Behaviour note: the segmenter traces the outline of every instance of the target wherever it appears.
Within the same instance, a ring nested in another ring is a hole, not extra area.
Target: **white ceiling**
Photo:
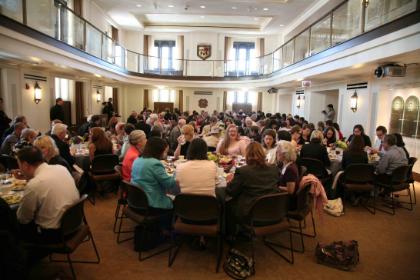
[[[212,0],[210,1],[200,0],[121,0],[117,1],[113,0],[94,0],[117,24],[123,28],[136,29],[143,28],[147,30],[156,26],[167,26],[169,32],[172,27],[198,27],[215,28],[252,29],[264,33],[278,32],[301,15],[316,3],[316,0]]]

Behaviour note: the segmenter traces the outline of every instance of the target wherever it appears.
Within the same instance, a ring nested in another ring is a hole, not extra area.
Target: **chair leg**
[[[173,235],[172,240],[172,246],[170,246],[169,252],[168,263],[168,267],[171,267],[179,251],[179,250],[183,243],[183,242],[182,238],[181,241],[179,245],[176,245],[175,235],[174,237]],[[175,252],[173,253],[172,254],[173,248],[175,248]]]
[[[220,266],[223,250],[223,242],[221,234],[220,234],[217,239],[217,256],[216,273],[220,272],[219,271]]]
[[[415,206],[416,204],[416,194],[415,185],[413,181],[412,185],[413,189],[414,201]]]
[[[72,278],[75,279],[76,279],[76,275],[73,267],[72,261],[70,257],[70,254],[66,254],[68,263],[69,263],[70,269],[72,274]]]
[[[391,192],[391,199],[390,206],[389,206],[392,210],[393,211],[388,211],[384,209],[380,208],[377,207],[376,210],[392,215],[395,215],[395,207],[394,194],[395,193]],[[386,205],[386,201],[385,204]],[[384,206],[386,207],[388,206]]]
[[[275,253],[281,257],[289,263],[292,264],[294,263],[294,253],[293,242],[292,233],[289,229],[289,233],[290,247],[287,247],[281,244],[275,243],[271,241],[268,241],[264,239],[264,244],[269,248]],[[291,254],[290,258],[288,258],[285,256],[277,249],[275,247],[291,250]]]
[[[305,250],[303,236],[303,231],[301,223],[301,221],[299,221],[299,227],[300,235],[301,243],[301,247],[302,249],[301,251],[303,254]]]
[[[89,236],[91,240],[96,256],[97,260],[96,264],[97,262],[99,265],[100,261],[100,256],[95,243],[94,239],[92,234],[89,235]]]
[[[118,203],[116,209],[114,217],[115,217],[113,229],[114,234],[115,233],[117,232],[116,230],[117,222],[119,218],[119,214],[121,206],[122,205]]]
[[[121,233],[131,233],[135,231],[121,231],[122,226],[123,222],[123,220],[127,217],[121,216],[120,221],[119,228],[117,234],[117,243],[119,244],[124,242],[127,241],[134,239],[134,236],[126,239],[121,240],[120,237]]]

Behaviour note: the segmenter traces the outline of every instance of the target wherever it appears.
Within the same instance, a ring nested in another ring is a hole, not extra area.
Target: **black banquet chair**
[[[73,279],[76,279],[76,276],[73,265],[75,263],[88,263],[99,264],[100,258],[92,233],[86,219],[84,212],[84,203],[88,197],[85,193],[78,202],[65,211],[61,219],[61,225],[59,229],[61,232],[61,242],[50,244],[41,244],[25,243],[24,247],[28,249],[41,249],[49,253],[50,261],[55,262],[65,262],[69,263]],[[72,260],[70,256],[82,243],[90,240],[96,255],[96,261],[78,260]],[[53,254],[62,254],[66,255],[66,260],[53,260],[51,256]]]
[[[383,182],[375,181],[375,185],[383,189],[385,193],[389,193],[391,198],[389,206],[392,210],[392,213],[384,209],[378,208],[376,209],[389,214],[395,215],[395,210],[396,206],[395,199],[395,192],[399,192],[407,189],[410,202],[399,202],[402,204],[410,204],[410,208],[402,207],[409,210],[413,210],[413,205],[410,187],[408,180],[409,177],[410,165],[402,165],[393,171],[389,182]]]
[[[200,236],[213,237],[217,238],[217,255],[216,272],[218,272],[220,265],[223,249],[223,236],[222,227],[221,206],[216,197],[206,195],[192,194],[184,194],[176,195],[174,202],[174,232],[183,236]],[[173,245],[169,253],[168,266],[171,267],[177,255],[179,250],[183,243],[183,238],[179,244],[176,244],[175,235],[172,236]]]
[[[300,166],[302,166],[306,167],[306,173],[308,173],[312,174],[320,180],[324,186],[329,182],[331,181],[331,177],[324,165],[323,162],[317,159],[311,158],[300,158],[298,162]]]
[[[119,183],[121,179],[121,175],[115,168],[115,166],[119,165],[119,159],[117,155],[109,154],[105,154],[101,155],[98,155],[94,157],[91,164],[91,168],[89,174],[90,178],[92,179],[96,186],[106,181],[112,182],[114,189],[116,190]],[[92,198],[94,204],[94,194]]]
[[[301,241],[301,248],[302,248],[299,252],[303,253],[305,249],[304,244],[303,236],[315,238],[316,236],[316,227],[314,218],[313,213],[313,200],[314,202],[313,196],[310,192],[312,184],[308,184],[301,188],[300,188],[296,194],[297,198],[297,206],[295,210],[289,211],[287,213],[287,219],[297,221],[299,225],[299,231],[291,230],[292,232],[300,235]],[[313,229],[313,233],[307,233],[303,232],[302,222],[306,228],[306,217],[310,214],[311,216],[312,225]]]
[[[294,250],[293,246],[292,233],[290,230],[289,223],[287,218],[289,197],[288,193],[279,193],[277,194],[272,194],[263,196],[257,199],[253,205],[250,212],[251,214],[251,225],[254,236],[258,238],[262,238],[265,245],[278,255],[291,264],[294,264]],[[275,235],[284,232],[289,232],[290,247],[287,247],[281,244],[267,240],[267,237]],[[290,258],[288,258],[280,252],[279,248],[290,250]],[[252,247],[252,258],[254,256],[254,244]]]
[[[372,209],[369,208],[368,204],[361,204],[372,214],[376,214],[376,200],[374,180],[374,166],[369,164],[351,164],[345,169],[342,183],[344,188],[345,193],[351,192],[359,194],[365,194],[370,197],[370,194],[373,194],[372,199]]]
[[[117,232],[117,243],[121,243],[130,240],[134,239],[134,230],[122,230],[123,225],[123,221],[128,218],[137,224],[146,227],[150,226],[153,223],[159,223],[161,215],[151,214],[147,196],[141,187],[135,185],[125,181],[121,182],[122,189],[126,190],[127,194],[125,200],[126,205],[120,205],[123,207],[122,214],[118,219],[120,221]],[[162,250],[152,253],[147,256],[142,256],[142,252],[140,249],[138,256],[139,262],[150,258],[164,252],[168,251],[168,248]],[[121,240],[121,233],[133,233],[133,236]]]

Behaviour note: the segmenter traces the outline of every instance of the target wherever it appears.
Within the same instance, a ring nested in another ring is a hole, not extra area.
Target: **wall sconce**
[[[99,91],[100,90],[97,90],[96,95],[96,102],[99,103],[101,102],[101,95]]]
[[[358,102],[358,96],[356,91],[355,90],[353,94],[350,98],[350,109],[354,112],[358,111],[357,110]]]
[[[304,95],[299,94],[296,101],[296,106],[299,110],[302,106],[303,108],[304,103],[304,99],[305,99]]]
[[[39,82],[35,82],[34,89],[34,101],[37,105],[41,100],[42,98],[42,93],[41,88],[38,83]]]

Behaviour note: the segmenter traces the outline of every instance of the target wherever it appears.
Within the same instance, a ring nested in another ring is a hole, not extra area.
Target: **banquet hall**
[[[333,279],[420,279],[420,222],[417,201],[420,197],[420,75],[420,0],[168,0],[0,0],[0,279]]]

